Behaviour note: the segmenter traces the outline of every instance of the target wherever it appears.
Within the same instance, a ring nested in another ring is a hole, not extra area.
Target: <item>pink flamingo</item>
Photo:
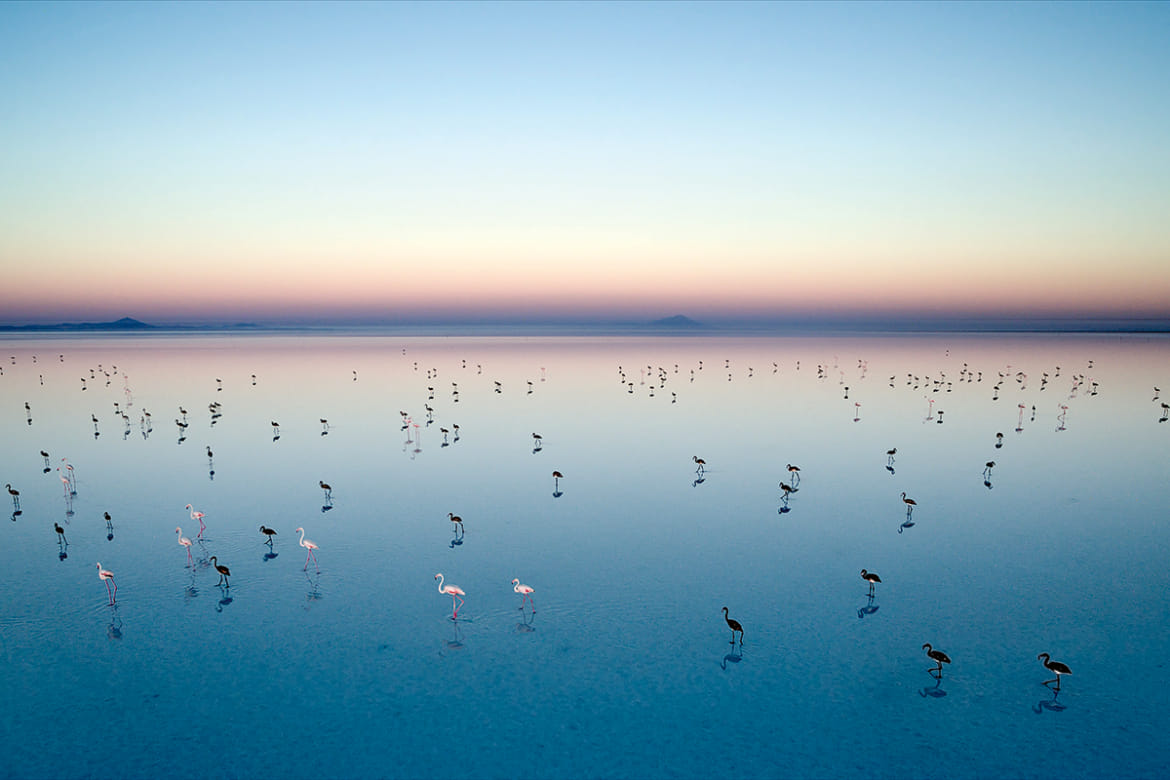
[[[63,474],[68,477],[69,489],[71,493],[75,492],[75,478],[74,469],[72,465],[68,463],[67,458],[63,457],[61,460],[64,470]]]
[[[112,572],[102,568],[99,561],[96,565],[100,579],[105,582],[110,599],[110,605],[114,604],[116,597],[117,586]],[[111,582],[113,585],[113,589],[111,592]]]
[[[860,420],[860,409],[861,405],[860,402],[855,402],[854,407],[855,405],[855,416],[853,419],[854,423]]]
[[[193,559],[191,553],[191,547],[192,543],[191,540],[181,535],[181,527],[176,527],[175,531],[178,536],[178,544],[186,548],[189,564],[193,563]]]
[[[458,587],[453,585],[444,585],[443,580],[444,575],[441,573],[437,573],[434,578],[439,580],[438,592],[451,596],[453,600],[453,614],[452,619],[457,619],[458,608],[462,606],[464,602],[462,596],[466,595],[464,591]],[[455,604],[457,598],[458,600],[458,605]]]
[[[301,533],[301,538],[299,541],[299,545],[307,549],[308,553],[304,569],[306,569],[310,558],[317,564],[317,560],[313,551],[320,548],[315,542],[304,538],[305,533],[303,528],[298,527],[293,533]]]
[[[518,593],[523,595],[521,607],[519,609],[523,610],[525,600],[532,602],[533,610],[535,613],[535,605],[531,595],[534,591],[534,589],[527,585],[520,583],[519,580],[514,578],[511,583],[514,585],[514,592]]]
[[[56,470],[59,472],[59,478],[63,486],[63,491],[65,496],[68,497],[70,490],[70,480],[65,474],[61,473],[61,468],[58,466]]]
[[[200,531],[197,535],[197,538],[202,538],[205,527],[203,520],[205,513],[195,510],[191,504],[187,504],[185,508],[189,510],[191,519],[198,522],[200,526]]]

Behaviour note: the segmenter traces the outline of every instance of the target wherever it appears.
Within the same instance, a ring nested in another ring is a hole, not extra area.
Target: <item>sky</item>
[[[154,323],[236,322],[325,324],[638,321],[683,314],[710,324],[863,318],[1141,317],[1170,318],[1170,3],[177,3],[8,3],[0,5],[0,322],[10,324],[135,318]]]

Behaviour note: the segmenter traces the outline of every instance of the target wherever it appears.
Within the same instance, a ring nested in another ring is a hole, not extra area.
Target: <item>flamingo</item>
[[[551,473],[554,478],[554,491],[559,491],[559,479],[564,478],[564,476],[559,470],[555,470]]]
[[[740,643],[742,646],[743,638],[743,632],[742,625],[736,620],[728,617],[728,609],[725,605],[722,610],[726,622],[732,632],[732,638],[731,642],[734,646],[735,640],[735,634],[738,630],[740,634]]]
[[[181,535],[181,527],[176,527],[175,532],[178,536],[178,544],[186,548],[189,563],[193,563],[193,559],[191,553],[191,547],[192,543],[191,540]]]
[[[882,580],[876,573],[870,572],[863,568],[860,573],[861,578],[869,584],[869,594],[873,595],[875,591],[875,583],[880,583]]]
[[[453,613],[452,620],[457,619],[458,608],[462,606],[465,600],[462,597],[466,595],[464,591],[455,585],[444,585],[443,577],[445,576],[441,573],[437,573],[434,578],[439,580],[438,592],[451,596],[453,600]],[[458,605],[455,604],[457,598],[458,600]]]
[[[14,489],[10,484],[6,484],[6,488],[11,497],[13,497],[14,501],[19,499],[20,494],[18,490]]]
[[[913,509],[917,504],[915,500],[907,497],[905,492],[901,492],[901,497],[903,501],[907,508],[907,518],[912,514]]]
[[[331,499],[331,491],[332,489],[330,485],[324,482],[319,480],[319,485],[321,489],[325,492],[325,496],[326,500]]]
[[[1044,681],[1043,685],[1048,686],[1051,682],[1056,682],[1056,686],[1055,690],[1059,692],[1061,685],[1061,676],[1065,674],[1071,674],[1071,670],[1065,663],[1050,660],[1050,655],[1046,652],[1038,655],[1036,659],[1041,660],[1045,668],[1057,675],[1053,680]]]
[[[310,557],[317,564],[317,560],[313,551],[320,548],[315,542],[304,538],[304,529],[299,527],[293,533],[301,533],[301,538],[299,541],[299,545],[307,549],[308,553],[304,567],[306,570]]]
[[[64,542],[67,546],[68,542],[66,536],[65,538],[64,530],[59,523],[54,522],[54,527],[59,536],[59,541]]]
[[[892,464],[897,451],[897,447],[887,450],[888,464]]]
[[[59,479],[63,486],[63,491],[66,496],[68,496],[70,489],[70,481],[68,477],[63,473],[61,473],[61,468],[57,467],[56,469],[59,473]]]
[[[800,468],[791,464],[787,464],[786,469],[791,475],[793,487],[796,487],[800,481]]]
[[[211,556],[210,561],[220,575],[220,579],[217,585],[221,584],[225,584],[230,588],[230,582],[228,579],[230,576],[230,569],[226,566],[218,564],[216,556]]]
[[[262,524],[259,529],[262,534],[266,535],[267,539],[266,542],[270,545],[272,544],[273,538],[277,533],[274,529],[269,528]]]
[[[527,585],[520,583],[519,580],[514,578],[512,582],[515,592],[523,595],[522,603],[519,609],[523,610],[524,606],[524,601],[527,600],[532,602],[533,610],[535,613],[535,605],[531,595],[534,591],[534,589]]]
[[[928,670],[934,677],[937,670],[938,679],[941,679],[943,663],[951,663],[951,660],[947,654],[940,650],[935,650],[930,643],[926,643],[921,647],[927,651],[928,657],[935,661],[937,666]]]
[[[114,604],[116,597],[117,586],[112,572],[102,568],[99,561],[96,565],[100,579],[105,582],[110,600],[110,604]],[[111,593],[111,584],[113,584],[113,589]]]
[[[464,530],[462,517],[452,514],[454,513],[449,513],[449,520],[454,524],[458,526],[457,531],[461,532]]]
[[[202,538],[205,527],[203,520],[205,513],[195,510],[191,504],[187,504],[185,508],[189,510],[191,519],[198,522],[200,527],[200,532],[197,534],[197,538]]]
[[[989,461],[985,463],[985,468],[983,473],[985,477],[990,477],[992,471],[996,465],[996,461]]]
[[[702,474],[705,470],[706,461],[698,456],[693,456],[693,460],[697,465],[696,473]]]

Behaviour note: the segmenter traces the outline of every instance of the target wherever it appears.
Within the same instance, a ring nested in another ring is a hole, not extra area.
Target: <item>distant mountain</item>
[[[656,320],[648,323],[649,327],[682,330],[688,330],[707,329],[709,326],[691,319],[683,315],[677,315]]]
[[[148,330],[157,327],[128,317],[124,317],[116,321],[100,323],[68,323],[21,325],[8,325],[0,326],[0,330],[7,331],[105,331]]]

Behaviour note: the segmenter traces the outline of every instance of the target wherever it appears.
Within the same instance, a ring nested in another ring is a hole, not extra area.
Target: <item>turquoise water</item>
[[[429,338],[417,336],[186,336],[160,338],[43,336],[5,339],[0,350],[0,477],[21,493],[0,530],[0,646],[8,705],[0,726],[5,776],[487,777],[1166,776],[1168,714],[1158,693],[1170,644],[1166,582],[1169,429],[1154,387],[1170,388],[1170,338],[1131,336],[918,336],[799,338]],[[1073,668],[1055,695],[1041,651]],[[467,592],[457,621],[435,573]],[[922,646],[927,641],[953,659],[937,681]],[[298,544],[298,526],[319,545],[315,565]],[[513,577],[535,588],[533,610],[512,590]],[[789,462],[801,468],[797,490],[783,500]],[[97,574],[97,561],[116,576],[116,603]],[[742,646],[723,621],[722,606],[744,626]],[[230,586],[219,586],[211,555],[231,568]],[[882,576],[871,601],[860,568]],[[66,457],[76,483],[67,489],[57,475]],[[174,528],[194,540],[190,567]],[[205,512],[203,540],[185,505]],[[901,492],[918,501],[909,519]],[[278,531],[270,548],[258,527]]]

